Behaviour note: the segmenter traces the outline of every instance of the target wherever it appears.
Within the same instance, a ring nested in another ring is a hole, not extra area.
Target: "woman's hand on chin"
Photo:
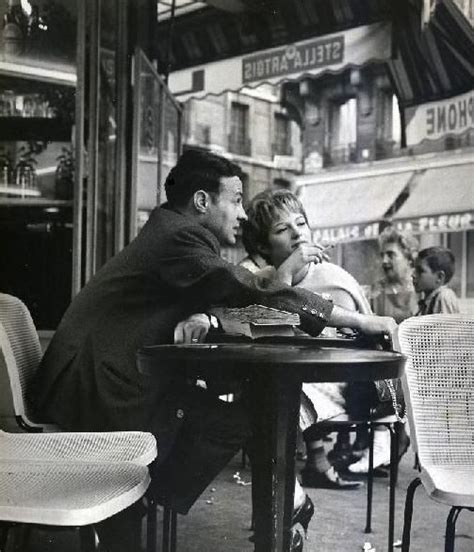
[[[327,254],[322,246],[315,244],[305,242],[298,245],[281,265],[277,269],[278,278],[283,282],[289,285],[296,285],[306,274],[310,263],[318,264],[329,259]]]

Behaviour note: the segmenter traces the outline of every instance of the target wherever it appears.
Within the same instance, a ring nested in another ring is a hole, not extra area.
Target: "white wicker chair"
[[[15,430],[17,426],[26,431],[59,431],[56,426],[44,423],[36,417],[28,401],[28,391],[32,380],[39,365],[42,355],[41,345],[35,326],[28,309],[21,300],[11,295],[0,293],[0,384],[3,391],[0,402],[0,424],[3,429]]]
[[[421,482],[429,496],[437,501],[451,506],[447,521],[445,551],[454,551],[455,524],[461,508],[474,509],[474,316],[437,314],[407,319],[398,328],[398,338],[401,352],[407,356],[404,384],[412,441],[418,456],[421,469],[420,477],[413,480],[407,491],[402,551],[409,551],[414,491]]]
[[[138,432],[70,433],[60,433],[60,428],[51,424],[42,423],[36,416],[27,399],[29,386],[39,365],[42,353],[37,332],[30,314],[27,308],[20,299],[0,292],[0,387],[2,391],[0,398],[0,428],[15,431],[19,429],[35,433],[25,434],[15,434],[0,432],[0,458],[15,460],[15,456],[20,455],[18,459],[25,459],[31,452],[33,459],[45,461],[55,460],[54,455],[60,462],[100,462],[104,463],[131,462],[145,466],[153,461],[157,453],[155,438],[150,433]],[[153,550],[156,537],[156,505],[152,496],[147,494],[148,506],[147,522],[148,540],[148,549]],[[49,432],[42,434],[37,432]]]
[[[146,466],[130,463],[67,463],[0,460],[0,520],[11,523],[80,527],[95,524],[124,510],[140,499],[146,491],[150,482],[150,476]],[[82,540],[82,550],[90,550],[95,548],[95,539],[90,537]],[[6,546],[8,534],[4,533],[2,547]]]
[[[32,433],[8,433],[0,430],[0,461],[8,462],[19,461],[53,462],[57,464],[76,463],[122,463],[127,462],[147,467],[157,456],[156,438],[151,434],[143,432],[83,432],[65,433],[67,432],[38,434]]]

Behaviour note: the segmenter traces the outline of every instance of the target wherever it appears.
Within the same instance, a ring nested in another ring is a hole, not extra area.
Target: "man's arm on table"
[[[368,334],[376,334],[387,333],[391,335],[397,327],[395,320],[391,317],[368,314],[364,314],[353,311],[350,311],[334,305],[334,307],[329,318],[328,325],[335,327],[349,327],[358,330],[363,333]]]
[[[334,306],[328,322],[328,326],[341,327],[349,327],[360,331],[366,334],[381,334],[386,333],[392,335],[397,325],[393,318],[389,317],[373,315],[368,315],[346,310],[338,306]],[[175,343],[195,343],[204,341],[211,327],[210,317],[206,314],[202,313],[197,313],[178,323],[175,329],[174,336]]]

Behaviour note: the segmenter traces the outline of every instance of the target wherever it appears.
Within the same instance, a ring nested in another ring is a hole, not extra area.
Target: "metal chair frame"
[[[367,497],[365,533],[372,533],[372,513],[373,491],[374,468],[373,464],[374,446],[374,429],[381,426],[386,427],[390,434],[390,457],[389,480],[389,509],[388,532],[388,552],[393,552],[395,513],[395,508],[396,488],[398,477],[398,445],[399,437],[397,421],[395,415],[386,417],[381,419],[345,419],[345,415],[342,415],[339,420],[335,418],[319,422],[317,425],[329,432],[342,430],[355,431],[360,427],[367,427],[369,434],[369,464],[367,476]]]

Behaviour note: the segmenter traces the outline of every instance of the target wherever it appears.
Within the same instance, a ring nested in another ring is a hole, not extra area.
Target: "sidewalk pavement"
[[[248,468],[242,469],[240,464],[241,458],[239,453],[200,498],[187,516],[178,516],[178,552],[253,552],[253,545],[248,541],[251,512],[251,486],[239,484],[236,472],[244,483],[250,483],[250,473]],[[388,479],[376,478],[374,488],[372,534],[364,534],[366,506],[366,487],[353,491],[306,489],[316,506],[316,513],[309,527],[308,536],[304,546],[304,552],[361,552],[365,543],[370,543],[377,552],[387,551],[388,505]],[[444,550],[444,530],[449,507],[428,499],[423,488],[419,487],[416,493],[414,515],[412,527],[411,552],[435,552]],[[31,552],[79,552],[77,535],[62,531],[37,532],[32,541]],[[401,539],[404,500],[407,486],[416,473],[413,468],[414,458],[410,450],[401,460],[399,472],[399,481],[396,496],[396,514],[395,541]],[[472,552],[474,548],[474,521],[472,512],[463,511],[458,519],[456,535],[456,552]],[[161,511],[158,523],[158,537],[161,538]]]

